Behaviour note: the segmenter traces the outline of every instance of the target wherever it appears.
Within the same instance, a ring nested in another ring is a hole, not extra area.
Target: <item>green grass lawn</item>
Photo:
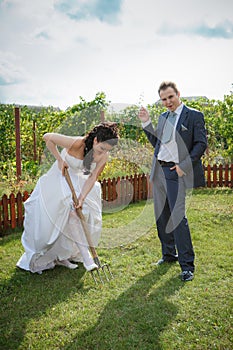
[[[0,239],[0,271],[1,283],[0,316],[1,322],[0,349],[14,350],[19,349],[111,350],[151,349],[168,350],[209,349],[230,350],[233,346],[232,318],[233,298],[232,260],[233,242],[233,192],[229,190],[216,190],[207,189],[194,191],[192,196],[188,200],[188,215],[196,257],[196,272],[194,281],[185,283],[179,280],[180,269],[178,264],[166,265],[158,267],[154,263],[161,257],[160,245],[154,225],[145,221],[146,214],[153,212],[152,205],[144,202],[128,206],[125,210],[103,215],[104,232],[114,235],[113,242],[108,236],[98,250],[101,261],[109,261],[114,278],[108,283],[96,285],[89,274],[85,272],[82,263],[77,270],[69,270],[63,267],[57,267],[40,275],[19,270],[14,266],[23,251],[20,241],[21,232],[15,233]],[[131,235],[128,240],[124,232],[124,226]],[[104,249],[108,245],[114,248]]]

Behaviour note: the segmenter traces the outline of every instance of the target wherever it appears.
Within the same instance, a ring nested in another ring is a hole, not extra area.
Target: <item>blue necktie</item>
[[[163,144],[166,143],[167,143],[171,140],[174,128],[174,126],[176,119],[177,114],[174,112],[170,112],[166,120],[165,125],[164,127],[162,136],[161,141]]]

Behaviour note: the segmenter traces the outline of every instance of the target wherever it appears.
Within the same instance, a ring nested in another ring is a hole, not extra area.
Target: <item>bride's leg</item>
[[[83,263],[86,270],[90,271],[98,267],[95,263],[90,253],[87,241],[81,222],[79,218],[74,210],[73,209],[70,213],[69,220],[69,228],[72,235],[72,237],[75,243],[76,243],[81,254],[83,259]]]

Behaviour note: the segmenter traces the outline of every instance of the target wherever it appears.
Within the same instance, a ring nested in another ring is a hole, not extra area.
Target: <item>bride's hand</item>
[[[77,204],[76,206],[74,202],[74,206],[76,209],[82,209],[83,204],[84,200],[84,199],[81,194],[78,198],[78,206]]]

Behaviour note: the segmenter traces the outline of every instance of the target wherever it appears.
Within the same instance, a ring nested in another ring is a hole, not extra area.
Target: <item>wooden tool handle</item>
[[[89,232],[85,218],[82,212],[81,208],[76,208],[76,210],[77,214],[81,221],[82,226],[86,237],[87,241],[93,257],[98,259],[98,256],[93,244],[90,233]],[[78,198],[77,196],[72,182],[67,168],[65,168],[64,171],[65,177],[68,184],[70,188],[72,194],[72,198],[76,206],[77,205],[79,204]]]

